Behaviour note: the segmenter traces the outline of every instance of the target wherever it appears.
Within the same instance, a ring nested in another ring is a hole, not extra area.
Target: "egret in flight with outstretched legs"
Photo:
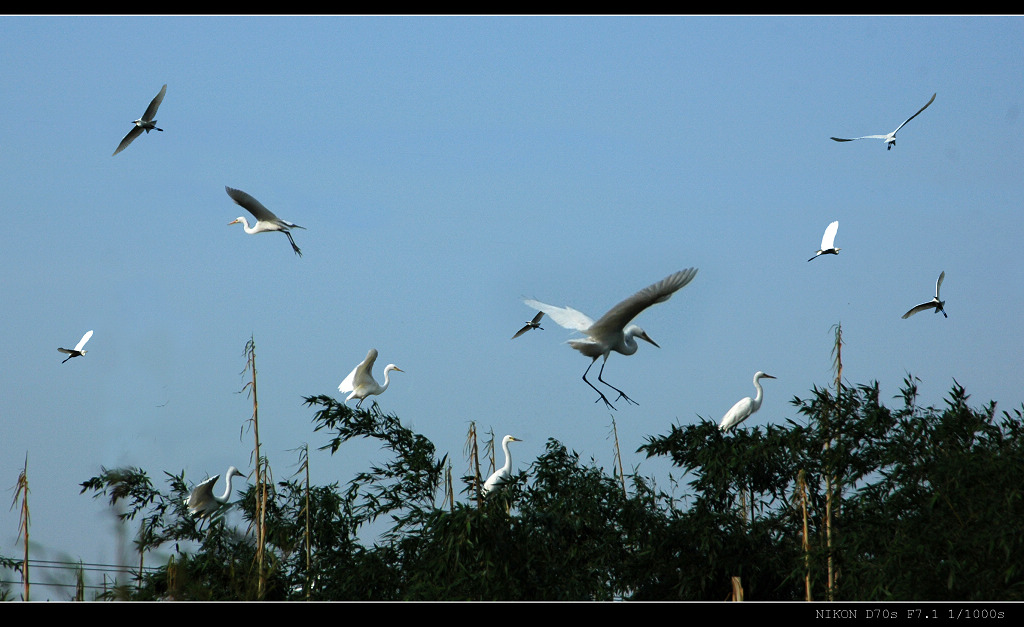
[[[509,448],[509,443],[521,440],[511,435],[505,435],[502,440],[502,446],[505,456],[505,462],[504,466],[495,471],[485,482],[482,489],[482,493],[486,495],[494,489],[507,482],[511,474],[512,459]]]
[[[928,309],[934,309],[936,313],[942,312],[945,318],[949,318],[944,309],[944,301],[940,301],[939,293],[945,274],[942,270],[937,280],[935,288],[935,295],[931,301],[917,305],[905,313],[901,318],[905,319],[921,311]]]
[[[394,364],[388,364],[384,370],[384,386],[379,385],[372,375],[372,368],[378,355],[378,350],[371,348],[366,358],[351,371],[338,387],[340,392],[352,392],[345,400],[358,399],[357,408],[361,407],[361,402],[368,396],[382,394],[389,386],[389,373],[393,370],[400,372],[404,372]]]
[[[597,379],[620,394],[616,400],[623,399],[630,403],[637,404],[622,391],[603,380],[603,370],[611,350],[626,355],[633,355],[639,348],[634,338],[640,338],[660,348],[640,327],[629,323],[643,311],[652,305],[666,301],[677,291],[691,282],[698,270],[694,268],[689,268],[673,274],[641,290],[616,305],[596,322],[581,312],[569,307],[557,307],[534,300],[525,300],[525,304],[546,314],[560,326],[583,333],[586,337],[567,341],[569,345],[591,359],[591,363],[583,375],[583,380],[599,394],[599,400],[603,400],[608,408],[615,409],[606,396],[585,377],[599,357],[604,359]]]
[[[257,221],[251,229],[245,217],[241,216],[228,224],[242,223],[245,233],[252,234],[271,231],[283,232],[288,238],[295,253],[301,257],[302,253],[294,241],[289,229],[294,228],[304,229],[305,227],[280,219],[257,200],[246,192],[236,189],[225,187],[227,193],[234,201],[252,214]]]
[[[525,323],[525,324],[511,339],[517,338],[530,330],[535,329],[543,330],[539,323],[545,312],[538,312],[532,320]]]
[[[203,518],[212,516],[217,510],[228,502],[232,491],[232,480],[233,476],[245,477],[235,466],[230,466],[225,475],[226,486],[223,494],[219,497],[214,495],[213,488],[219,476],[215,475],[199,484],[193,489],[190,495],[184,502],[188,509],[190,514]]]
[[[888,151],[895,145],[895,135],[901,128],[927,108],[934,101],[937,94],[933,94],[930,100],[917,112],[905,121],[891,133],[884,135],[872,135],[853,138],[843,138],[831,137],[832,141],[843,142],[853,141],[861,139],[880,139],[884,140]]]
[[[838,221],[832,221],[827,227],[823,235],[820,249],[816,252],[814,257],[807,260],[810,261],[824,254],[832,254],[837,255],[841,248],[834,247],[834,241],[839,225]]]
[[[93,330],[88,330],[83,336],[74,349],[58,348],[57,350],[62,353],[70,355],[60,363],[64,363],[74,357],[82,356],[88,352],[82,349],[92,336],[93,334]]]
[[[763,391],[758,379],[765,378],[775,379],[776,378],[761,371],[754,374],[753,383],[757,391],[755,398],[746,397],[739,401],[726,413],[721,422],[719,427],[722,432],[726,431],[737,426],[758,410],[762,403]]]
[[[157,110],[162,102],[166,91],[167,86],[165,83],[160,91],[147,108],[143,116],[133,122],[134,126],[124,137],[115,151],[112,156],[117,154],[126,148],[144,131],[148,134],[151,130],[162,131],[164,130],[156,127],[156,121],[155,117]]]

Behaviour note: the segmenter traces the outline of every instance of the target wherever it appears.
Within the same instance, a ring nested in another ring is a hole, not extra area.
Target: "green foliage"
[[[269,573],[264,599],[325,600],[724,600],[731,594],[730,577],[739,576],[748,600],[800,600],[808,577],[815,598],[825,598],[829,558],[836,572],[833,598],[844,600],[1024,600],[1024,497],[1020,485],[1024,470],[1022,411],[997,416],[994,404],[971,410],[966,392],[956,383],[942,408],[918,407],[916,380],[907,376],[896,409],[883,405],[878,384],[812,390],[810,398],[792,401],[802,420],[723,433],[711,422],[671,427],[666,435],[649,436],[640,452],[667,458],[684,473],[684,495],[668,496],[634,473],[628,487],[553,439],[530,466],[476,504],[477,477],[463,477],[465,501],[437,508],[447,457],[438,459],[432,443],[377,407],[356,411],[326,396],[308,397],[316,430],[330,434],[322,448],[336,454],[351,438],[376,438],[389,452],[389,461],[359,473],[345,485],[311,486],[291,480],[277,483],[267,502],[266,520]],[[139,551],[175,547],[169,562],[126,593],[133,599],[256,599],[255,542],[249,532],[232,529],[221,518],[200,529],[184,508],[184,476],[167,474],[169,496],[155,489],[142,469],[107,469],[81,486],[123,508],[123,520],[140,520]],[[370,547],[358,540],[358,531],[376,520],[388,525]],[[237,505],[250,523],[257,509],[252,486]],[[803,548],[803,508],[808,512],[808,551]],[[807,501],[799,497],[798,474],[806,477]],[[831,530],[826,528],[826,503],[833,511]]]

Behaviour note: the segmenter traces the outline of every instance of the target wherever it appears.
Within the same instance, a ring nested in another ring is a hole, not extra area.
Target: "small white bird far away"
[[[813,260],[819,256],[825,254],[832,254],[837,255],[841,248],[834,247],[834,241],[837,231],[839,225],[838,221],[832,221],[827,227],[823,235],[820,249],[814,254],[816,255],[807,260],[809,261]]]
[[[142,117],[132,122],[134,126],[124,137],[115,151],[112,156],[114,156],[126,148],[144,131],[148,134],[152,130],[163,131],[163,129],[156,127],[156,122],[155,115],[165,95],[167,86],[165,83],[160,91],[147,108]]]
[[[390,371],[405,372],[393,364],[388,364],[384,370],[384,386],[379,385],[372,375],[372,369],[379,352],[375,349],[371,348],[363,361],[355,367],[341,383],[338,388],[341,393],[352,392],[345,400],[347,402],[353,399],[358,399],[357,408],[361,406],[362,401],[369,396],[382,394],[388,387],[390,383],[389,378]]]
[[[246,192],[225,186],[226,192],[234,201],[252,214],[257,221],[251,229],[244,215],[227,224],[241,223],[245,232],[249,234],[255,234],[263,232],[276,231],[283,232],[288,238],[295,253],[301,257],[302,253],[294,241],[289,229],[294,228],[304,229],[305,227],[280,219],[257,200]]]
[[[630,403],[638,404],[622,391],[603,380],[603,370],[611,351],[626,355],[633,355],[639,348],[634,338],[640,338],[660,348],[641,327],[629,323],[648,307],[668,300],[671,295],[692,281],[698,270],[693,267],[675,273],[639,291],[616,305],[596,322],[581,312],[570,307],[558,307],[533,300],[524,300],[525,304],[546,314],[562,327],[581,332],[587,337],[567,341],[570,346],[593,360],[583,375],[583,380],[600,395],[596,401],[603,401],[609,409],[616,409],[605,395],[585,377],[598,358],[604,358],[598,377],[599,381],[619,393],[616,400],[623,399]]]
[[[214,495],[213,488],[219,476],[215,475],[199,484],[193,489],[189,497],[185,499],[184,503],[188,508],[190,514],[203,518],[212,516],[217,510],[228,502],[232,491],[232,478],[236,476],[245,477],[235,466],[230,466],[225,475],[226,488],[220,497]]]
[[[505,435],[502,440],[502,446],[505,456],[505,464],[490,475],[483,485],[482,492],[485,495],[507,482],[511,474],[512,460],[509,448],[509,442],[523,441],[511,435]]]
[[[888,151],[895,145],[895,135],[901,128],[927,108],[935,99],[937,93],[934,93],[930,100],[917,112],[909,118],[905,120],[902,124],[893,131],[885,135],[872,135],[853,138],[843,138],[831,137],[832,140],[839,142],[845,142],[863,139],[880,139],[884,140]]]
[[[757,391],[755,398],[746,397],[737,402],[725,415],[720,424],[719,429],[724,432],[736,427],[759,409],[762,403],[763,395],[763,390],[758,380],[764,378],[775,379],[776,377],[767,374],[761,371],[757,371],[753,378],[753,383]]]
[[[74,349],[58,348],[57,350],[62,353],[70,355],[60,363],[64,363],[73,358],[85,355],[88,351],[82,349],[93,335],[93,330],[88,330],[83,336]]]
[[[940,312],[947,318],[949,317],[944,310],[944,301],[941,301],[939,295],[941,287],[945,274],[942,270],[937,280],[935,288],[935,295],[931,301],[917,305],[905,313],[901,318],[905,319],[919,312],[929,309],[934,309],[936,314]]]
[[[515,339],[532,329],[544,330],[539,324],[545,312],[538,312],[532,320],[525,322],[525,325],[510,339]]]

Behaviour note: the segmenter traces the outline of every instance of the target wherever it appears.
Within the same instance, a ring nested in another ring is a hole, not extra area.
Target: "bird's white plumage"
[[[628,324],[649,306],[669,300],[671,295],[692,281],[698,270],[692,267],[672,274],[632,295],[614,306],[595,322],[587,315],[570,307],[558,307],[530,299],[524,301],[526,305],[545,313],[561,326],[581,333],[586,337],[570,340],[569,345],[583,354],[593,359],[582,379],[594,389],[609,408],[614,408],[604,395],[586,379],[586,374],[597,358],[604,357],[605,363],[612,350],[625,355],[633,355],[638,348],[634,338],[638,337],[654,345],[658,346],[639,326]],[[619,393],[619,398],[624,398],[629,402],[635,402],[624,393],[602,379],[603,363],[598,379]]]
[[[287,236],[294,252],[301,257],[301,251],[294,241],[289,229],[294,228],[306,228],[279,218],[251,195],[243,191],[225,186],[225,190],[235,203],[244,208],[255,218],[256,222],[251,229],[244,216],[240,216],[228,224],[241,223],[245,232],[249,234],[255,234],[263,232],[277,231],[282,232]]]
[[[126,134],[113,154],[114,156],[129,146],[143,131],[148,132],[152,130],[162,131],[163,129],[157,128],[155,116],[166,92],[167,85],[165,83],[157,96],[153,98],[142,117],[132,122],[135,126]]]
[[[511,473],[512,461],[511,454],[509,448],[509,442],[522,441],[511,435],[505,435],[502,440],[502,446],[505,456],[505,462],[503,466],[490,475],[483,485],[482,493],[486,495],[497,487],[507,482]]]
[[[905,319],[915,314],[928,309],[934,309],[936,314],[940,312],[947,318],[949,317],[944,310],[944,301],[940,301],[940,289],[945,276],[944,270],[942,271],[937,279],[934,298],[930,301],[918,305],[912,308],[901,317]]]
[[[721,431],[726,431],[737,426],[759,409],[762,403],[763,395],[763,390],[759,382],[760,378],[769,378],[773,379],[776,378],[761,371],[754,374],[753,383],[757,391],[755,398],[746,397],[737,402],[725,415],[722,420],[719,427]]]
[[[838,221],[833,221],[827,226],[823,235],[820,249],[816,252],[815,256],[809,259],[808,262],[823,254],[838,254],[839,248],[835,248],[834,243],[839,224]]]
[[[236,476],[245,477],[235,466],[230,466],[225,475],[226,488],[220,497],[214,495],[213,488],[219,477],[215,475],[199,484],[193,489],[189,497],[184,501],[190,514],[205,517],[211,516],[218,509],[226,503],[230,497],[232,488],[232,478]]]
[[[63,363],[74,357],[81,356],[89,351],[82,350],[93,334],[93,330],[88,330],[83,336],[73,349],[59,348],[57,350],[62,353],[70,355],[61,363]]]
[[[881,139],[885,141],[887,150],[892,148],[895,143],[895,135],[901,128],[927,108],[935,100],[937,93],[934,93],[930,100],[919,110],[913,115],[908,118],[902,123],[892,132],[884,135],[872,135],[853,138],[843,138],[831,137],[832,140],[839,142],[845,142],[863,139]]]
[[[358,399],[357,408],[361,406],[361,402],[370,395],[380,395],[387,389],[390,383],[389,379],[390,371],[394,370],[404,372],[394,364],[388,364],[384,370],[384,386],[379,385],[372,375],[372,369],[378,354],[377,349],[371,348],[364,360],[353,369],[341,383],[338,388],[341,393],[352,392],[346,399],[346,402],[353,399]]]

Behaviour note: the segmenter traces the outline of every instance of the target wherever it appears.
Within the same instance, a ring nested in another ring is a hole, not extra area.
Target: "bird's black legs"
[[[294,251],[298,256],[302,256],[301,250],[299,248],[295,243],[291,234],[287,231],[283,231],[287,236]]]
[[[600,398],[595,400],[595,403],[599,401],[599,400],[603,400],[608,408],[614,410],[616,409],[608,400],[602,392],[586,379],[586,375],[589,371],[596,359],[594,359],[590,365],[584,373],[582,378],[588,385],[598,393]],[[602,368],[603,371],[603,365]]]
[[[72,355],[71,355],[65,359],[61,362],[62,364],[65,363],[74,356]]]
[[[619,393],[617,400],[621,399],[625,399],[626,401],[635,405],[639,405],[637,402],[630,398],[622,391],[603,380],[602,376],[603,374],[603,369],[606,363],[606,360],[602,365],[600,370],[598,379],[607,386]]]

